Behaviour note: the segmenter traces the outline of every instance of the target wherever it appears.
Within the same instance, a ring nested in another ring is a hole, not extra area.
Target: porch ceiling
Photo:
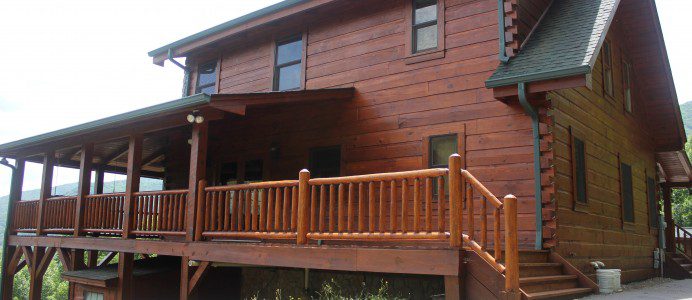
[[[355,94],[355,88],[340,88],[336,89],[324,89],[277,92],[250,93],[244,94],[216,94],[211,96],[210,107],[244,116],[248,107],[262,107],[285,104],[302,103],[343,100],[351,100]]]
[[[669,152],[660,152],[656,154],[656,158],[661,167],[663,174],[660,174],[663,179],[665,179],[666,183],[670,185],[688,186],[692,180],[692,167],[685,151],[671,151]]]

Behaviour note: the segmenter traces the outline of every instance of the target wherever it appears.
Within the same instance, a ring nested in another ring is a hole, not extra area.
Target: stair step
[[[520,251],[519,254],[519,261],[523,263],[541,263],[548,262],[549,258],[549,251],[539,250],[534,250],[530,251]]]
[[[574,288],[570,289],[566,289],[549,291],[542,292],[532,293],[527,294],[527,298],[531,300],[542,299],[572,299],[594,292],[589,288]]]
[[[543,292],[553,290],[560,290],[577,288],[579,285],[576,275],[557,275],[553,276],[540,276],[532,277],[520,278],[520,286],[523,291],[528,294],[532,293]]]
[[[525,277],[551,276],[554,275],[562,275],[562,267],[563,267],[561,263],[519,263],[520,273]]]

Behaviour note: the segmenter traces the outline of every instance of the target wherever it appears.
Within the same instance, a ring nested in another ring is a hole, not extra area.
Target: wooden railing
[[[675,246],[678,251],[688,256],[688,257],[692,257],[692,234],[684,228],[679,226],[680,225],[675,224]]]
[[[44,207],[43,227],[43,231],[47,233],[53,233],[66,234],[74,232],[75,208],[77,197],[56,197],[45,200]]]
[[[212,187],[204,187],[204,183],[199,190],[204,192],[199,199],[203,200],[197,220],[201,236],[212,238],[224,238],[237,239],[241,238],[256,239],[296,239],[298,194],[298,180],[293,180],[284,181],[253,183],[230,186]]]
[[[175,236],[185,236],[185,207],[188,190],[171,190],[169,191],[143,192],[135,193],[135,209],[134,213],[135,223],[135,229],[131,232],[136,235]]]
[[[123,220],[123,206],[125,195],[124,193],[114,193],[112,194],[90,195],[84,197],[84,217],[83,232],[87,233],[106,234],[114,235],[122,234]]]
[[[39,200],[31,200],[29,201],[22,201],[16,202],[14,210],[13,227],[12,227],[14,232],[35,232],[37,223],[38,206]]]

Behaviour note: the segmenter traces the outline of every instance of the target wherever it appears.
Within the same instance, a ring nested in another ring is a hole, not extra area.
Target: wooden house
[[[26,266],[31,273],[30,299],[40,299],[42,277],[51,258],[57,254],[66,271],[95,275],[118,255],[113,291],[115,299],[137,299],[138,254],[174,257],[179,299],[228,297],[271,297],[280,289],[304,297],[334,276],[368,283],[384,277],[392,283],[415,280],[396,289],[416,299],[444,293],[446,299],[538,299],[579,296],[597,291],[592,260],[621,269],[624,282],[657,276],[655,251],[666,247],[669,258],[665,270],[691,271],[676,249],[690,249],[689,238],[675,238],[670,203],[670,189],[690,186],[692,167],[683,149],[686,139],[654,0],[287,0],[149,52],[155,64],[174,63],[186,72],[182,99],[1,145],[0,156],[15,159],[6,241],[3,253],[2,298],[10,300],[14,274]],[[53,166],[80,168],[78,195],[56,198],[51,193]],[[20,199],[25,162],[44,164],[40,199]],[[124,193],[103,193],[104,173],[127,174]],[[140,177],[163,179],[164,191],[139,192]],[[72,300],[85,297],[78,281],[68,274]],[[668,227],[662,237],[658,215],[663,209]]]

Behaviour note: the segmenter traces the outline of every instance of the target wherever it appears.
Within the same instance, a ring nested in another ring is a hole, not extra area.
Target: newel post
[[[298,199],[298,216],[297,239],[297,244],[303,245],[308,243],[307,235],[309,220],[309,197],[310,193],[309,188],[310,173],[307,169],[302,169],[299,174]]]
[[[193,204],[194,210],[193,212],[188,211],[187,214],[195,217],[195,224],[193,228],[194,232],[194,241],[198,241],[202,240],[202,235],[204,228],[204,215],[206,200],[206,195],[205,191],[207,184],[205,179],[203,179],[198,182],[196,197],[196,201],[194,203],[190,201],[189,203]]]
[[[450,193],[449,197],[450,201],[450,245],[453,247],[461,247],[462,243],[462,222],[463,220],[461,206],[462,191],[461,168],[461,156],[458,154],[452,154],[449,159],[449,185]]]
[[[507,195],[504,199],[503,209],[504,207],[505,229],[505,276],[506,280],[505,285],[505,299],[520,299],[521,294],[519,286],[519,261],[517,219],[517,198],[512,195]]]

